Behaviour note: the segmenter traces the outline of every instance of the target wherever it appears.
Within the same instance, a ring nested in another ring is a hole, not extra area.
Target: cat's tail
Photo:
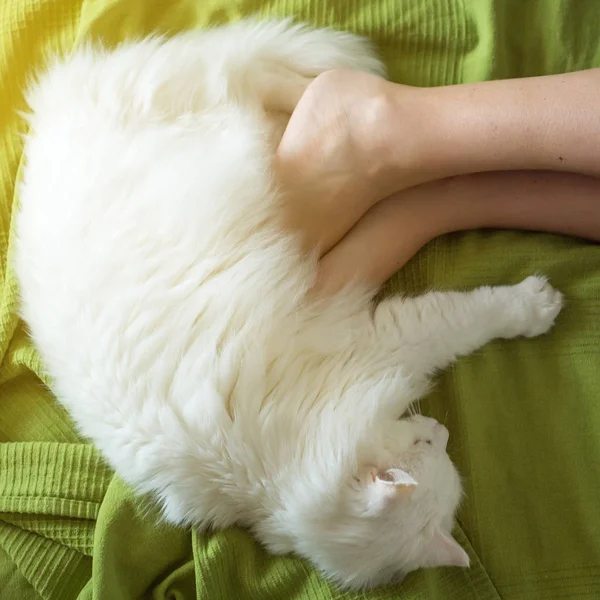
[[[346,68],[384,74],[384,68],[368,41],[350,33],[293,24],[291,20],[257,20],[253,19],[202,31],[191,31],[171,38],[153,37],[134,43],[128,42],[110,51],[93,45],[81,46],[70,56],[49,61],[49,67],[29,88],[28,103],[34,114],[42,104],[47,110],[49,104],[54,107],[55,117],[65,114],[72,123],[76,118],[72,109],[101,111],[109,119],[128,123],[161,118],[178,118],[183,114],[200,113],[223,103],[258,104],[266,108],[291,113],[309,82],[320,73],[337,68]]]
[[[225,74],[228,84],[226,90],[240,102],[253,95],[263,106],[291,113],[304,90],[310,81],[324,71],[341,68],[363,71],[385,76],[385,69],[369,40],[350,33],[326,29],[317,29],[301,24],[295,24],[291,19],[262,21],[249,19],[234,24],[208,31],[204,34],[205,42],[211,47],[216,60],[215,73]]]
[[[326,70],[341,68],[360,70],[383,75],[386,69],[377,57],[373,46],[367,39],[348,32],[338,31],[327,28],[314,28],[302,23],[294,23],[291,18],[279,20],[268,20],[248,19],[206,32],[207,36],[223,37],[219,45],[219,52],[236,66],[246,68],[255,61],[266,66],[280,65],[307,77],[314,77]]]

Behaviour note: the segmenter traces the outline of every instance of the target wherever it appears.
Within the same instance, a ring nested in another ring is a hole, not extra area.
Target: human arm
[[[419,165],[429,165],[422,172],[426,181],[462,174],[504,170],[542,170],[565,171],[600,177],[600,68],[566,74],[465,84],[419,90],[421,111],[429,116],[421,121],[424,126],[413,169],[420,170]],[[401,113],[406,90],[388,82],[388,91],[387,157],[391,169],[401,179],[406,168],[402,163],[406,159],[403,152],[397,157],[394,149],[405,129],[393,116]]]
[[[600,89],[600,70],[595,69],[566,75],[488,82],[433,88],[419,88],[391,83],[370,75],[349,71],[330,71],[318,77],[308,88],[293,114],[278,151],[276,164],[284,187],[291,191],[287,207],[290,226],[303,231],[309,247],[319,246],[325,255],[382,198],[410,187],[460,174],[517,169],[546,169],[600,175],[600,111],[596,110],[596,98]],[[422,210],[415,205],[412,219]]]
[[[320,262],[319,275],[315,290],[321,293],[334,293],[352,281],[360,280],[376,289],[400,268],[429,241],[442,234],[457,231],[482,228],[517,229],[565,234],[600,241],[600,179],[569,173],[525,171],[479,173],[435,181],[399,192],[374,206]]]

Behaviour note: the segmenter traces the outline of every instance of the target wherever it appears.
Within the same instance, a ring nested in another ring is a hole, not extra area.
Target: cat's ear
[[[403,470],[394,468],[384,471],[373,469],[369,469],[365,475],[365,484],[368,495],[369,512],[378,512],[393,503],[407,501],[413,494],[418,484],[414,478]]]
[[[423,567],[439,567],[446,566],[469,567],[470,561],[468,554],[465,551],[452,536],[438,529],[432,539],[428,547]]]

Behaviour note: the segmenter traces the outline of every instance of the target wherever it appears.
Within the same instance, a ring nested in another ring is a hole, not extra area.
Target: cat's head
[[[318,454],[310,458],[312,465],[302,476],[306,481],[297,481],[293,497],[288,497],[286,521],[293,540],[293,550],[308,558],[326,574],[344,585],[356,588],[400,581],[408,572],[421,568],[444,566],[469,567],[469,557],[451,535],[455,512],[461,497],[460,479],[446,452],[448,433],[446,428],[435,420],[418,415],[386,424],[378,431],[370,430],[369,439],[359,447],[353,461],[346,462],[333,446],[340,446],[339,441],[332,440],[330,451],[321,464],[317,464]]]

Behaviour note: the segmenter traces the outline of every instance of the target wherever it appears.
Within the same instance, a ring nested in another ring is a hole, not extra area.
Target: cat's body
[[[90,437],[121,476],[142,492],[150,492],[160,501],[166,517],[174,523],[222,527],[236,523],[247,526],[274,552],[297,552],[342,583],[358,587],[392,580],[415,568],[445,564],[466,565],[469,559],[449,535],[461,492],[459,479],[445,451],[448,434],[443,426],[421,416],[399,419],[409,406],[426,392],[431,374],[496,337],[541,334],[550,328],[561,307],[561,297],[540,278],[530,278],[514,287],[483,288],[467,293],[432,293],[417,299],[389,298],[373,310],[372,291],[356,285],[329,299],[317,300],[308,293],[317,266],[280,224],[281,210],[271,175],[271,159],[284,122],[280,113],[292,110],[301,81],[335,66],[381,72],[381,66],[364,42],[346,34],[298,29],[282,23],[248,23],[205,33],[189,33],[169,41],[149,40],[107,52],[85,49],[51,68],[29,96],[32,114],[17,229],[16,271],[22,288],[23,314],[53,382],[53,389],[84,435]]]

